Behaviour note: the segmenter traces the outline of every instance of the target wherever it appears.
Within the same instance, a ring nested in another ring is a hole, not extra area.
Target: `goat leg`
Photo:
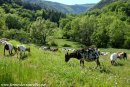
[[[96,65],[97,63],[96,69],[99,65],[100,66],[100,64],[99,59],[96,59]],[[101,68],[102,67],[100,67],[100,68]]]
[[[5,55],[5,46],[4,48],[4,57]]]
[[[9,55],[11,55],[10,49],[9,51]]]
[[[80,62],[80,66],[83,66],[84,68],[84,59],[81,59]]]

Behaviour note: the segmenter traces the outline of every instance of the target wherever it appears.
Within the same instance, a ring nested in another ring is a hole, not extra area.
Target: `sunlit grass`
[[[57,46],[62,47],[66,44],[70,46],[72,48],[82,48],[80,47],[84,45],[82,45],[77,42],[73,42],[66,39],[55,39],[55,42],[59,45]]]
[[[20,83],[27,84],[25,83],[32,84],[36,83],[43,84],[47,84],[48,86],[49,87],[71,87],[69,86],[78,87],[129,87],[130,85],[130,61],[129,57],[128,60],[117,60],[118,66],[112,66],[110,63],[109,56],[100,56],[101,68],[99,68],[95,69],[96,63],[94,62],[85,62],[85,68],[80,67],[79,61],[76,59],[71,59],[67,64],[64,60],[64,55],[65,53],[61,51],[55,52],[45,51],[36,47],[35,45],[28,45],[31,47],[31,51],[30,55],[27,51],[26,55],[28,56],[24,59],[19,60],[17,57],[13,56],[8,56],[4,57],[3,54],[3,47],[4,46],[0,45],[0,84],[3,83],[13,83],[22,84]],[[102,51],[108,52],[106,51],[116,52],[120,50],[121,49],[114,49],[111,48],[107,49],[99,49]],[[129,50],[127,50],[123,49],[123,51],[130,53]],[[18,42],[12,41],[11,42],[11,43],[15,43],[18,44]]]

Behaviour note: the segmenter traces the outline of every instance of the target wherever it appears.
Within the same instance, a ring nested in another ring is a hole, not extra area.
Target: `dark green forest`
[[[105,48],[109,47],[118,48],[130,48],[130,3],[126,0],[124,1],[120,0],[116,0],[113,2],[108,3],[110,4],[102,3],[103,0],[99,2],[96,6],[98,6],[98,4],[106,4],[99,8],[95,7],[86,12],[82,13],[78,15],[72,14],[64,14],[60,12],[58,12],[54,10],[44,8],[44,9],[35,4],[31,4],[24,2],[20,0],[1,0],[0,3],[0,35],[1,39],[2,37],[10,39],[14,39],[19,41],[23,43],[30,42],[43,45],[48,43],[50,39],[55,38],[63,38],[79,42],[87,46],[96,45],[94,46]]]

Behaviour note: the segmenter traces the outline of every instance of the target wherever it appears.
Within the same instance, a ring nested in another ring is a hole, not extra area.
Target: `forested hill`
[[[79,4],[75,5],[67,5],[59,3],[49,1],[41,0],[23,0],[23,1],[31,3],[36,4],[43,8],[47,8],[51,9],[56,10],[63,13],[69,13],[78,14],[82,12],[86,11],[93,7],[95,4],[83,4],[79,5],[81,4],[77,5]]]
[[[105,6],[114,2],[120,1],[125,2],[130,2],[130,0],[101,0],[100,2],[93,7],[91,8],[94,9],[99,8],[99,9],[104,7]]]
[[[46,39],[51,37],[54,33],[56,31],[58,32],[57,26],[58,28],[60,18],[66,17],[65,16],[65,14],[63,14],[60,12],[59,12],[52,10],[47,9],[43,9],[40,7],[34,4],[26,3],[21,0],[1,0],[0,3],[0,38],[5,37],[3,38],[13,39],[24,42],[33,42],[39,44],[44,44],[46,43]]]
[[[26,2],[23,2],[23,0],[1,0],[0,3],[0,7],[3,8],[6,13],[9,14],[9,13],[18,15],[20,17],[27,18],[32,21],[36,20],[37,17],[41,17],[47,20],[48,19],[53,22],[54,22],[58,23],[60,18],[65,17],[65,15],[60,12],[57,12],[57,11],[46,8],[44,8],[44,9],[39,6],[35,4],[31,4]]]
[[[72,40],[80,42],[86,45],[87,46],[94,45],[98,47],[106,47],[123,48],[130,48],[130,11],[130,2],[118,1],[119,0],[112,2],[100,9],[97,8],[89,11],[84,14],[79,15],[75,17],[71,16],[66,17],[68,18],[62,18],[64,19],[60,20],[60,29],[61,27],[64,31],[64,37],[65,37]],[[110,1],[108,0],[101,0],[104,1]]]
[[[79,42],[87,46],[96,45],[94,46],[100,47],[104,47],[125,48],[130,48],[130,5],[129,0],[127,1],[122,1],[118,0],[110,3],[104,6],[100,9],[97,8],[78,15],[70,14],[65,15],[59,12],[54,11],[56,10],[43,9],[35,4],[31,4],[23,2],[19,0],[1,0],[0,5],[0,38],[3,37],[10,39],[14,39],[18,40],[22,42],[31,42],[42,45],[48,44],[46,45],[53,45],[57,46],[56,41],[55,43],[55,38],[65,38],[70,40]]]

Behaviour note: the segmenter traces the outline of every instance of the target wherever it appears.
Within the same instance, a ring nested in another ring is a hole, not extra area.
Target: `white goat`
[[[116,62],[114,61],[117,59],[118,55],[117,53],[112,53],[110,56],[111,63],[113,66]]]
[[[26,51],[30,52],[30,48],[25,47],[27,46],[21,45],[17,45],[17,59],[18,57],[18,52],[20,52],[20,58],[22,57],[22,53],[23,51],[25,56],[25,51]]]

